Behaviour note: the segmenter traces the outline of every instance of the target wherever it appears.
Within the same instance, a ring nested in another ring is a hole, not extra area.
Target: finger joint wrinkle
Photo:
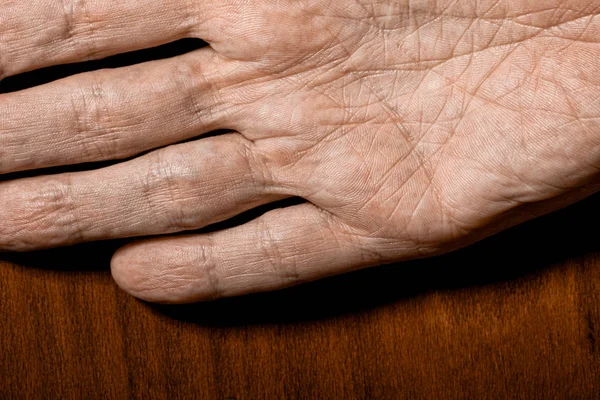
[[[83,59],[86,60],[95,58],[99,55],[99,51],[95,43],[97,27],[98,22],[94,21],[91,17],[91,13],[89,7],[88,0],[63,0],[63,36],[73,47],[76,52],[83,52]]]

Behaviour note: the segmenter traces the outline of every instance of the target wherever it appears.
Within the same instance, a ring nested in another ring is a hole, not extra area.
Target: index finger
[[[5,0],[0,3],[0,79],[23,72],[47,66],[102,58],[110,55],[152,47],[187,37],[198,37],[201,33],[202,21],[207,21],[211,12],[210,0],[14,0]]]

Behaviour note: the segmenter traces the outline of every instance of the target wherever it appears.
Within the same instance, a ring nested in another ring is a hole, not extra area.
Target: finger
[[[234,62],[225,60],[208,47],[170,60],[162,60],[114,70],[104,70],[78,75],[46,85],[19,92],[0,95],[0,173],[102,160],[126,158],[144,151],[174,143],[216,129],[235,129],[242,120],[242,115],[233,115],[241,108],[233,106],[231,91],[225,90],[225,86],[237,80]]]
[[[216,5],[207,0],[57,0],[20,0],[0,2],[0,79],[14,74],[47,66],[101,58],[111,55],[155,46],[186,37],[196,37],[203,34],[203,27],[212,20]]]
[[[208,234],[154,239],[131,244],[117,251],[112,260],[112,273],[118,285],[131,294],[146,301],[169,303],[184,303],[277,289],[375,264],[379,261],[378,257],[364,250],[361,237],[328,214],[310,203],[272,211],[259,218],[241,226]]]
[[[262,204],[286,197],[272,188],[266,177],[253,144],[238,134],[230,134],[164,148],[134,160],[99,170],[31,178],[0,183],[0,250],[17,251],[52,247],[96,240],[168,233],[200,228],[225,219]]]

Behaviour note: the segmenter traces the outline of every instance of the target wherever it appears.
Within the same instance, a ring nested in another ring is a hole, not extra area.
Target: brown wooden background
[[[188,306],[156,306],[137,301],[116,289],[107,268],[111,253],[120,243],[101,243],[28,254],[0,256],[0,399],[189,399],[458,399],[463,398],[600,399],[600,196],[595,196],[567,209],[513,229],[464,250],[434,259],[377,268],[277,292]],[[0,91],[14,90],[102,64],[52,69],[1,82]],[[106,62],[108,66],[170,55],[189,49],[190,41]]]

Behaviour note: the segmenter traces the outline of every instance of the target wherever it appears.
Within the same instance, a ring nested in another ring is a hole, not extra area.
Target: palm
[[[518,1],[480,1],[476,6],[451,2],[414,8],[390,2],[374,5],[348,1],[320,9],[311,2],[311,9],[297,2],[282,5],[271,21],[283,21],[271,29],[281,33],[289,23],[285,15],[301,15],[304,23],[282,40],[280,36],[261,38],[247,47],[262,52],[245,54],[232,49],[231,56],[260,62],[253,79],[272,71],[272,82],[252,85],[257,100],[252,99],[249,114],[256,115],[262,110],[272,111],[259,126],[241,130],[254,140],[266,139],[263,154],[278,182],[326,210],[371,238],[412,240],[420,249],[456,238],[521,205],[556,197],[595,179],[598,162],[598,128],[600,85],[599,66],[588,61],[600,53],[595,40],[600,22],[589,2],[577,1],[528,6]],[[309,45],[304,43],[303,26],[319,26]]]
[[[215,0],[184,21],[184,31],[207,40],[213,47],[177,59],[104,75],[98,74],[72,81],[71,90],[84,83],[89,92],[83,116],[79,111],[75,129],[96,135],[91,142],[66,141],[67,152],[79,153],[74,162],[119,158],[176,142],[210,130],[224,128],[240,132],[167,148],[93,176],[109,183],[111,193],[133,187],[133,207],[117,203],[100,211],[107,221],[94,226],[85,222],[98,207],[81,203],[99,193],[87,188],[49,205],[45,211],[57,216],[48,223],[29,225],[20,218],[5,235],[7,248],[21,249],[104,238],[157,234],[200,228],[255,206],[288,196],[300,196],[312,203],[274,212],[246,226],[209,235],[143,242],[124,249],[115,260],[115,276],[121,285],[135,294],[153,300],[182,301],[275,288],[365,266],[443,252],[481,238],[493,232],[564,205],[596,191],[600,156],[600,66],[599,62],[600,3],[557,0],[534,6],[524,1],[442,2],[422,3],[341,1],[234,2],[224,5]],[[23,146],[22,120],[8,114],[9,106],[1,110],[10,149],[4,169],[8,171],[73,162],[72,158],[39,148]],[[32,198],[39,202],[42,188],[64,191],[62,178],[8,182],[3,189],[13,215],[37,217],[42,213],[22,205]],[[105,55],[113,50],[94,41],[69,53],[48,56],[42,63],[64,62],[68,57]],[[119,86],[137,79],[146,82],[142,95],[166,95],[164,102],[117,95]],[[154,119],[151,113],[167,106],[178,107],[169,121]],[[65,98],[63,85],[46,88],[46,95]],[[4,67],[32,69],[22,57]],[[149,110],[142,121],[133,111],[137,103]],[[140,141],[137,133],[141,130],[155,131]],[[75,176],[82,187],[92,176]],[[129,173],[143,177],[133,181],[121,178]],[[229,250],[225,242],[233,240],[242,242]],[[198,263],[211,273],[198,273]],[[68,177],[68,189],[72,193],[73,177]],[[138,221],[152,214],[152,223]],[[127,224],[113,221],[123,215]],[[20,102],[31,101],[25,92]],[[151,262],[151,273],[142,271]]]

